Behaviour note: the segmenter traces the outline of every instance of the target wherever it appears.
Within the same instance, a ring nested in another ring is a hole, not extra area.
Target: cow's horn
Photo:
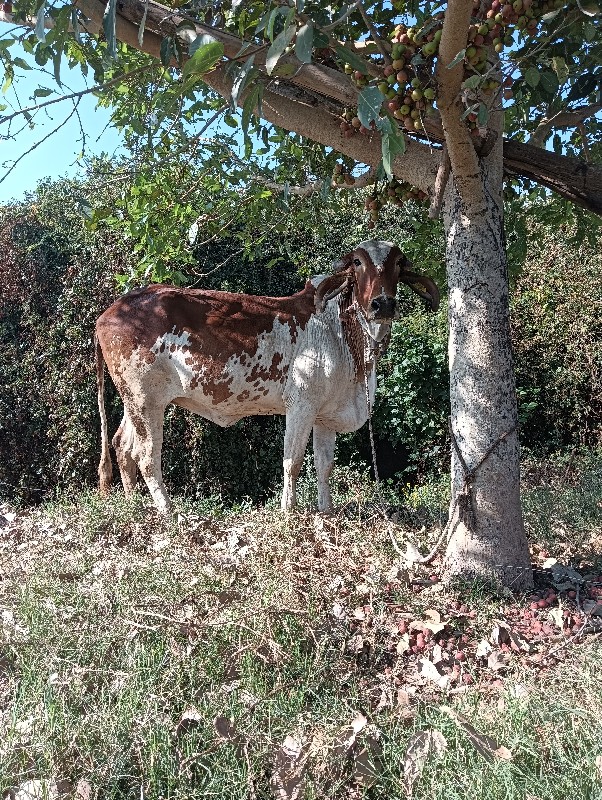
[[[317,288],[314,297],[315,307],[318,314],[322,313],[328,301],[332,299],[349,287],[351,280],[351,276],[347,273],[336,273],[322,281]]]
[[[432,279],[420,275],[410,271],[403,271],[400,276],[400,280],[407,285],[421,297],[428,300],[432,311],[437,311],[439,307],[440,294],[437,286]]]

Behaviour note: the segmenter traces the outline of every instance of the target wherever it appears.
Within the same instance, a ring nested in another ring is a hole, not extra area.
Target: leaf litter
[[[309,648],[339,647],[341,687],[350,675],[356,680],[363,710],[346,726],[333,730],[315,721],[302,733],[291,733],[273,750],[271,786],[275,797],[286,800],[302,797],[307,781],[332,783],[343,778],[360,789],[377,785],[381,768],[383,734],[377,721],[389,715],[410,724],[420,703],[432,703],[469,689],[474,683],[497,691],[519,671],[552,670],[589,631],[599,630],[601,576],[550,563],[538,587],[524,599],[502,594],[488,614],[466,598],[446,592],[436,579],[436,566],[405,565],[385,547],[389,528],[381,530],[382,546],[374,547],[374,529],[367,537],[361,523],[297,515],[293,542],[285,536],[282,546],[270,531],[270,514],[258,514],[240,525],[181,513],[176,531],[149,533],[141,522],[108,523],[94,539],[59,519],[47,520],[42,513],[9,516],[0,525],[0,570],[25,582],[46,562],[60,582],[99,597],[152,563],[156,569],[167,569],[182,576],[189,589],[179,600],[140,595],[118,622],[136,637],[149,630],[169,636],[175,659],[191,659],[212,631],[226,627],[241,631],[237,645],[225,658],[231,679],[206,694],[214,708],[230,694],[253,711],[267,699],[250,692],[238,678],[242,658],[257,658],[269,669],[278,670],[291,656],[278,642],[275,627],[287,615],[299,628],[298,641],[306,640]],[[237,732],[236,720],[224,712],[207,717],[207,709],[190,704],[173,727],[175,739],[188,735],[197,727],[213,725],[216,747],[233,747],[237,758],[245,761],[254,743]],[[408,742],[403,779],[409,794],[429,758],[441,755],[443,735],[433,729]],[[480,755],[488,761],[512,759],[512,753],[453,709],[448,713]],[[30,634],[14,603],[7,602],[2,613],[3,635],[16,646]],[[273,586],[264,597],[257,596],[257,577],[269,562],[277,565]]]

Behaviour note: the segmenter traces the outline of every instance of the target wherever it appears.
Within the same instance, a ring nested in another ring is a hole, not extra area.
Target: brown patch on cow
[[[248,400],[250,396],[250,391],[246,390],[245,390],[238,395],[237,395],[236,399],[238,402],[242,402]]]
[[[208,385],[204,385],[204,389],[206,393],[211,395],[213,405],[216,405],[229,399],[233,394],[230,390],[229,386],[230,386],[234,378],[229,378],[228,380],[214,383]]]
[[[283,360],[283,355],[280,353],[275,353],[272,358],[272,362],[269,371],[269,376],[270,380],[275,381],[280,381],[288,372],[288,366],[281,370],[279,367]]]
[[[177,336],[188,334],[188,341],[180,346],[176,343],[168,345],[172,354],[180,347],[185,354],[185,362],[194,375],[189,388],[194,391],[200,384],[216,405],[233,396],[230,390],[231,378],[224,375],[224,368],[230,358],[238,356],[242,365],[257,354],[260,337],[271,332],[277,320],[289,326],[292,342],[296,341],[299,330],[304,330],[314,312],[314,286],[308,281],[305,288],[297,294],[285,298],[256,296],[206,290],[186,289],[163,285],[154,285],[131,292],[118,299],[97,321],[96,332],[110,372],[114,377],[120,362],[129,360],[135,350],[141,363],[153,364],[156,357],[152,349],[159,338],[171,333]],[[283,356],[278,356],[268,368],[254,367],[253,379],[259,378],[258,386],[267,380],[280,380],[287,372],[278,368]],[[165,351],[165,342],[161,342],[159,351]]]

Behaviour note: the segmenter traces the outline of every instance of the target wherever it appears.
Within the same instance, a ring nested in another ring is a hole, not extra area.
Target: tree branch
[[[460,51],[466,47],[468,30],[473,6],[472,0],[455,0],[448,5],[442,29],[436,73],[438,84],[438,96],[437,103],[439,108],[455,184],[464,205],[465,214],[472,219],[486,208],[486,204],[481,181],[479,161],[468,129],[461,118],[463,109],[460,95],[465,63],[461,60],[451,68],[449,66]]]
[[[430,219],[437,219],[440,214],[445,190],[449,177],[451,167],[446,144],[444,144],[441,154],[441,162],[438,169],[434,187],[434,192],[428,214]]]
[[[550,118],[545,118],[540,122],[528,143],[533,146],[543,148],[547,140],[554,130],[578,127],[585,119],[598,113],[602,108],[602,104],[590,104],[578,107],[572,110],[562,110]]]
[[[376,168],[382,157],[380,135],[376,132],[369,136],[357,134],[350,138],[343,138],[340,133],[340,119],[320,105],[311,105],[297,96],[293,99],[278,92],[278,86],[275,91],[265,88],[261,104],[262,116],[266,120],[286,130],[292,130],[307,138],[333,148],[360,163]],[[427,192],[433,185],[439,161],[439,154],[420,142],[409,139],[404,155],[396,158],[393,165],[395,175]],[[135,49],[142,50],[158,59],[162,37],[147,28],[142,47],[138,41],[138,26],[118,14],[117,19],[117,37]],[[203,76],[203,81],[226,99],[231,98],[231,79],[226,73],[226,63]],[[105,9],[102,0],[79,0],[78,4],[91,19],[101,19]],[[281,82],[283,88],[299,84],[297,75],[294,80]],[[238,105],[242,107],[249,90],[238,97]],[[153,17],[153,4],[156,12],[157,5],[150,2],[148,20]],[[124,0],[124,7],[137,4],[139,0]],[[326,71],[340,77],[340,73],[320,66],[321,73]],[[323,94],[328,94],[317,89],[312,81],[312,89]]]
[[[78,98],[71,112],[67,117],[52,130],[44,136],[17,158],[0,178],[0,183],[2,183],[11,173],[16,167],[19,162],[56,133],[77,113],[77,106],[80,101]]]
[[[286,75],[286,81],[334,99],[346,106],[357,105],[358,90],[347,75],[320,64],[303,64],[292,53],[280,59],[273,75],[277,77]],[[178,25],[185,21],[190,22],[187,18],[171,13],[168,8],[150,0],[148,10],[145,31],[145,38],[151,32],[160,37],[175,35]],[[197,34],[208,34],[224,45],[224,55],[229,59],[240,58],[242,48],[256,49],[254,45],[220,29],[194,22]],[[138,26],[142,19],[145,7],[145,0],[121,0],[117,18]],[[105,5],[99,0],[77,0],[76,5],[90,18],[102,21]],[[258,52],[254,64],[260,69],[265,67],[265,52]],[[141,47],[136,37],[136,42],[127,41],[131,46],[148,52],[145,40]],[[99,15],[99,5],[103,13]],[[116,38],[122,38],[118,32]]]
[[[365,10],[362,2],[360,1],[358,5],[361,15],[373,41],[384,59],[386,65],[393,63],[390,55],[371,20]]]
[[[286,56],[279,63],[293,65],[292,76],[273,78],[266,92],[269,105],[263,110],[266,120],[333,148],[361,163],[375,166],[380,160],[380,139],[377,133],[368,138],[359,134],[347,139],[340,137],[335,112],[357,104],[358,91],[346,75],[320,64],[302,65],[290,56]],[[583,162],[512,140],[503,140],[505,170],[512,175],[521,175],[551,189],[566,199],[602,216],[602,169],[590,164],[584,174]],[[149,13],[142,47],[138,41],[138,26],[144,11],[145,0],[122,0],[117,18],[117,37],[133,48],[159,59],[163,35],[174,35],[176,26],[184,19],[153,0],[149,0]],[[406,156],[397,158],[393,166],[396,177],[412,183],[425,191],[432,191],[439,162],[439,154],[420,144],[418,135],[409,138]],[[447,27],[449,11],[443,29],[448,31],[447,49],[439,50],[440,79],[443,88],[451,97],[451,105],[447,107],[446,119],[459,135],[458,142],[454,141],[454,159],[466,157],[473,166],[478,164],[472,141],[456,110],[455,123],[451,112],[456,95],[448,79],[453,71],[445,68],[466,43],[457,43]],[[207,32],[223,42],[228,59],[240,58],[241,39],[224,31],[197,24],[197,33]],[[76,4],[95,26],[101,25],[105,7],[103,0],[76,0]],[[442,142],[447,134],[436,114],[424,120],[425,128],[433,141]],[[206,77],[206,82],[229,99],[228,79],[217,70]],[[355,49],[375,48],[374,42],[355,42]],[[300,88],[313,94],[313,108],[306,94],[304,98]],[[296,91],[295,96],[282,97],[285,88]],[[460,64],[455,85],[461,84],[462,68]],[[459,0],[466,11],[467,0]],[[497,137],[497,146],[502,146],[501,137]]]

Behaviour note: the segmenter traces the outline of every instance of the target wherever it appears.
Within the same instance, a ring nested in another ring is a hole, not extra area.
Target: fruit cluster
[[[356,181],[355,177],[348,171],[346,171],[345,165],[341,163],[336,163],[334,169],[332,178],[333,184],[344,186],[353,186]]]
[[[363,126],[359,119],[355,110],[349,109],[345,109],[341,117],[340,129],[341,133],[344,138],[349,138],[356,133],[359,133],[364,135],[371,134],[375,128],[374,122],[369,129]]]
[[[379,74],[368,76],[346,64],[345,71],[351,75],[358,88],[362,89],[369,84],[377,86],[384,97],[385,109],[397,119],[407,131],[421,131],[424,127],[424,119],[432,110],[436,102],[435,64],[442,33],[444,13],[440,12],[419,28],[398,24],[392,32],[391,63],[378,65]],[[466,80],[473,78],[472,88],[490,96],[502,91],[505,100],[511,100],[513,79],[509,76],[501,83],[496,74],[490,77],[494,62],[491,51],[501,53],[505,48],[514,44],[516,31],[525,36],[534,36],[544,15],[565,6],[566,0],[474,0],[472,21],[468,30],[467,43],[463,56]],[[350,137],[356,132],[369,133],[354,112],[346,110],[341,123],[342,136]],[[469,128],[479,130],[477,106],[473,109],[467,97],[466,121]]]
[[[377,187],[366,199],[365,204],[365,209],[368,213],[370,220],[368,225],[373,228],[378,219],[380,210],[387,203],[397,206],[401,206],[406,202],[412,200],[416,202],[423,202],[428,198],[428,194],[408,183],[399,181],[394,178],[382,189],[378,191]]]

